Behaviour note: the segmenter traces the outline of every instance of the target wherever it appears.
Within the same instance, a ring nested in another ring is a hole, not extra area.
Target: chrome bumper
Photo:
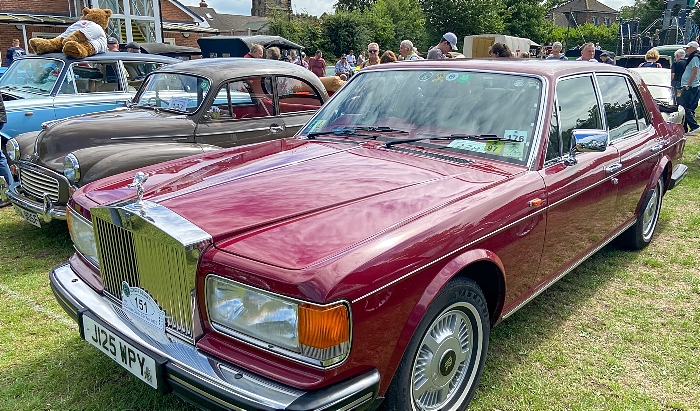
[[[53,204],[48,195],[44,195],[44,202],[40,203],[27,198],[19,192],[20,182],[14,183],[7,188],[2,186],[4,179],[1,179],[0,184],[0,190],[2,193],[2,200],[8,200],[13,204],[25,210],[38,214],[41,219],[47,223],[51,222],[53,219],[66,220],[66,210],[65,206],[57,206]]]
[[[332,410],[336,411],[365,410],[375,405],[380,379],[378,371],[374,370],[353,378],[316,391],[305,391],[281,384],[201,352],[196,347],[174,338],[156,340],[137,328],[122,314],[120,309],[94,291],[76,275],[69,265],[65,264],[50,271],[50,281],[52,290],[59,303],[70,316],[81,325],[83,316],[88,315],[119,334],[130,344],[160,360],[162,380],[167,383],[163,393],[170,391],[202,407],[211,409],[244,410]]]

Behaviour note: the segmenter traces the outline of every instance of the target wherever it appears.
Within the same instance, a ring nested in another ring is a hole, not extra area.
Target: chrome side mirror
[[[582,129],[580,130],[573,130],[572,134],[573,144],[573,148],[570,150],[568,158],[564,161],[568,165],[573,165],[577,164],[576,153],[589,152],[604,152],[607,148],[609,141],[609,133],[604,130],[596,130]]]

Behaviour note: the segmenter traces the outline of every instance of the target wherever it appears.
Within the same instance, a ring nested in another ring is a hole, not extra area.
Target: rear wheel
[[[663,179],[660,178],[653,189],[647,193],[644,204],[635,224],[622,234],[619,239],[619,244],[624,247],[629,249],[638,250],[647,246],[652,240],[658,220],[662,203],[663,191]]]
[[[482,292],[478,285],[471,280],[457,277],[444,286],[429,308],[413,336],[405,352],[400,365],[385,398],[384,410],[409,411],[432,411],[436,410],[449,411],[464,410],[474,395],[484,364],[488,347],[490,328],[488,309]]]

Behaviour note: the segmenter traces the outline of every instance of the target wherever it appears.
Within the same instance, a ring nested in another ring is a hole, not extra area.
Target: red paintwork
[[[542,167],[548,130],[544,127],[539,157],[533,169],[483,159],[471,164],[457,165],[382,149],[380,143],[349,144],[287,139],[200,155],[149,167],[145,198],[156,201],[183,216],[214,236],[214,244],[202,256],[197,279],[199,312],[207,312],[202,296],[204,277],[212,272],[277,293],[320,303],[344,300],[352,302],[353,345],[346,363],[327,371],[317,370],[251,347],[212,330],[203,313],[200,324],[205,335],[198,341],[198,347],[219,357],[292,386],[308,389],[327,385],[375,366],[382,376],[381,394],[385,391],[414,330],[434,296],[448,280],[475,261],[486,261],[505,288],[485,291],[493,294],[494,323],[577,262],[635,217],[644,187],[650,187],[662,172],[681,157],[684,140],[680,127],[665,124],[645,87],[642,95],[652,115],[656,135],[631,140],[597,155],[580,155],[577,167]],[[86,208],[134,196],[134,190],[125,186],[134,178],[132,171],[89,184],[76,192],[71,203]],[[523,72],[523,67],[549,78],[547,95],[553,95],[556,76],[582,71],[592,63],[559,64],[517,61],[499,63],[499,70]],[[660,141],[666,144],[663,152],[619,177],[623,184],[597,183],[605,178],[603,168],[615,161],[634,162],[639,152]],[[426,67],[465,66],[492,70],[494,61],[447,62],[421,62]],[[549,124],[551,104],[546,105],[545,124]],[[540,207],[529,207],[530,200],[542,199]],[[600,67],[605,71],[627,72],[616,67]],[[73,267],[86,278],[85,265]]]

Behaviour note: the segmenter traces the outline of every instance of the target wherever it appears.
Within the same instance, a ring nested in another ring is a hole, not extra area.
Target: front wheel
[[[474,395],[485,361],[489,342],[490,326],[488,310],[482,291],[474,281],[463,278],[456,278],[449,282],[439,293],[429,308],[414,334],[404,354],[400,365],[385,398],[384,409],[394,411],[453,411],[464,410]]]
[[[619,238],[619,244],[627,249],[638,250],[644,248],[651,242],[658,220],[662,203],[663,191],[663,179],[660,178],[653,189],[648,192],[646,196],[645,201],[635,224],[622,234]]]

